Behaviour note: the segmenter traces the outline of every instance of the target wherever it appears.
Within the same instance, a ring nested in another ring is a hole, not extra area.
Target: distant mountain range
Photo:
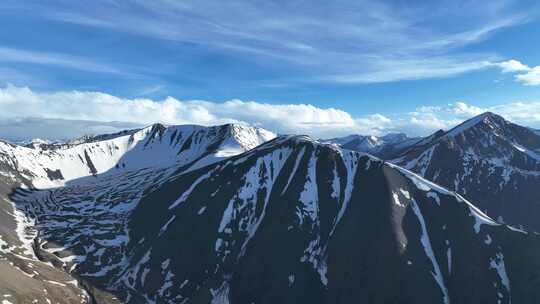
[[[15,303],[167,303],[540,303],[540,236],[527,230],[535,228],[533,199],[537,189],[528,188],[529,182],[537,184],[539,135],[487,112],[447,132],[441,131],[425,138],[409,138],[401,134],[376,137],[352,136],[342,140],[318,141],[305,136],[277,135],[265,130],[231,124],[213,127],[156,125],[111,134],[87,137],[61,144],[35,143],[27,147],[0,142],[0,298]],[[506,194],[521,199],[508,201]],[[530,210],[530,214],[507,210]],[[378,155],[373,156],[351,148]]]
[[[409,137],[403,133],[392,133],[382,136],[376,136],[350,135],[345,137],[322,140],[322,142],[333,143],[337,144],[343,148],[370,154],[384,159],[400,153],[420,140],[420,137]]]
[[[540,231],[540,135],[531,129],[511,123],[499,116],[488,112],[473,118],[446,132],[441,130],[412,144],[404,136],[402,141],[385,143],[378,150],[390,150],[395,152],[383,154],[373,154],[419,174],[429,180],[455,191],[474,202],[482,210],[495,219],[518,227]],[[341,146],[369,153],[368,150],[345,143]]]

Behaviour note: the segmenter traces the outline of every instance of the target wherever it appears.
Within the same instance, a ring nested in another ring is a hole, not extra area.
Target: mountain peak
[[[491,112],[485,112],[481,114],[467,120],[447,132],[447,136],[452,137],[456,136],[472,128],[480,126],[487,126],[493,129],[500,129],[504,127],[508,122],[502,117],[498,115]]]
[[[483,119],[481,120],[484,122],[490,122],[500,124],[504,124],[507,122],[503,117],[492,112],[487,111],[477,116]]]
[[[387,134],[381,137],[385,142],[396,142],[403,141],[409,139],[408,135],[404,133],[387,133]]]
[[[484,112],[476,116],[477,117],[483,117],[481,118],[490,117],[500,117],[500,116],[490,111],[485,111],[487,112]]]

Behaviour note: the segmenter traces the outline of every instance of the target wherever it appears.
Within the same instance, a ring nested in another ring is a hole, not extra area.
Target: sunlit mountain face
[[[497,155],[502,151],[514,157],[515,166],[531,164],[518,151],[530,158],[537,151],[534,133],[491,114],[484,114],[449,131],[407,143],[398,157],[389,162],[368,154],[304,136],[278,136],[263,129],[232,125],[212,127],[155,125],[108,135],[87,137],[61,144],[36,144],[26,147],[3,143],[2,148],[2,210],[0,254],[7,276],[1,276],[0,284],[13,301],[24,303],[30,299],[63,303],[294,303],[306,301],[324,303],[367,301],[402,303],[437,303],[468,302],[535,303],[538,296],[540,265],[533,257],[540,253],[540,238],[526,224],[531,217],[513,213],[515,222],[511,225],[484,212],[484,208],[459,190],[437,185],[428,174],[434,167],[439,147],[463,147],[468,141],[476,144],[464,151]],[[393,135],[384,140],[390,145],[413,141],[405,137]],[[409,164],[425,164],[425,171]],[[22,292],[14,284],[28,287]],[[431,155],[429,163],[421,155]]]
[[[540,136],[534,130],[512,123],[493,113],[485,113],[469,120],[448,131],[439,131],[427,137],[410,141],[405,139],[399,143],[383,142],[373,153],[392,163],[399,165],[460,194],[474,202],[480,209],[493,218],[516,227],[540,231],[540,223],[537,219],[540,211],[538,205],[540,178]],[[339,144],[343,147],[350,147],[355,150],[370,152],[365,146],[354,146],[350,140]],[[385,154],[375,154],[384,150],[392,152]]]

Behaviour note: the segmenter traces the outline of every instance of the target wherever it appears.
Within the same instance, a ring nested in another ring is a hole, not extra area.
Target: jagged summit
[[[507,121],[502,117],[492,112],[485,112],[470,119],[449,130],[439,130],[428,136],[422,138],[418,137],[409,137],[404,133],[391,133],[381,136],[367,136],[355,134],[342,137],[323,140],[321,141],[334,143],[344,148],[367,153],[386,159],[391,159],[423,146],[428,146],[438,141],[455,140],[455,137],[466,136],[473,136],[479,132],[492,133],[503,136],[513,131],[507,128],[516,126],[520,127]],[[516,136],[515,131],[510,137]],[[529,133],[538,133],[533,130]]]
[[[41,145],[36,149],[0,143],[0,149],[2,160],[8,163],[36,186],[48,186],[61,184],[67,181],[87,176],[153,167],[160,168],[175,166],[182,166],[190,164],[196,168],[210,164],[223,158],[241,153],[277,136],[263,129],[231,124],[212,127],[206,127],[194,125],[185,125],[167,126],[160,124],[154,124],[143,128],[110,134],[91,137],[69,144]]]
[[[497,149],[503,148],[496,143],[502,141],[523,152],[522,146],[534,150],[540,149],[540,140],[537,133],[530,129],[517,125],[506,120],[501,116],[490,112],[486,112],[469,119],[447,131],[440,130],[424,138],[413,145],[406,151],[402,151],[402,154],[410,153],[411,151],[420,147],[429,146],[442,141],[444,142],[449,141],[461,146],[470,145],[476,145],[479,143],[485,147],[492,145]],[[394,153],[393,157],[400,156]]]
[[[504,127],[510,123],[504,119],[504,118],[498,115],[491,112],[485,112],[470,119],[464,122],[448,131],[446,135],[450,137],[456,136],[463,133],[472,128],[490,128],[496,130],[500,132],[504,132]]]
[[[234,123],[212,126],[206,126],[193,124],[173,125],[158,123],[154,123],[143,127],[124,130],[118,132],[95,135],[90,134],[62,142],[56,141],[51,141],[39,139],[34,139],[30,141],[16,142],[14,144],[30,148],[46,150],[68,148],[77,145],[109,140],[137,133],[149,134],[149,138],[162,135],[165,130],[171,130],[191,128],[194,129],[202,129],[209,128],[217,130],[228,130],[230,135],[247,130],[255,130],[259,133],[268,135],[273,133],[262,128],[247,126],[242,124]]]
[[[476,202],[479,207],[493,217],[514,225],[540,231],[540,226],[537,216],[540,212],[538,204],[540,177],[540,135],[528,128],[510,122],[496,114],[487,112],[466,121],[447,132],[438,132],[424,139],[400,154],[392,157],[390,161],[418,173],[426,178],[455,191]]]

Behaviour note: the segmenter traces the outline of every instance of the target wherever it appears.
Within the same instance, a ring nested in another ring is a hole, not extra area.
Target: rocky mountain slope
[[[486,113],[473,118],[446,132],[440,131],[412,146],[400,155],[393,155],[391,162],[411,170],[436,183],[456,191],[472,201],[492,218],[518,227],[540,231],[540,135],[529,129],[509,122],[492,113]]]
[[[34,148],[15,145],[0,141],[0,162],[14,175],[19,174],[26,179],[32,182],[33,186],[40,188],[63,185],[67,181],[87,176],[148,168],[158,168],[174,166],[181,166],[197,160],[192,166],[198,167],[217,160],[246,151],[267,140],[274,138],[275,134],[262,129],[245,127],[240,125],[227,125],[209,128],[200,126],[188,125],[166,127],[160,124],[156,124],[145,128],[126,131],[114,134],[85,138],[63,144],[41,144]]]
[[[63,226],[71,232],[53,235],[68,250],[70,242],[90,246],[89,239],[98,243],[102,251],[110,245],[115,252],[121,244],[128,213],[148,187],[157,185],[171,175],[180,172],[196,169],[250,149],[276,136],[266,130],[235,125],[227,125],[207,128],[198,126],[174,126],[166,127],[158,124],[146,128],[83,139],[65,144],[42,144],[25,147],[0,142],[0,267],[4,275],[0,275],[0,299],[6,303],[61,303],[89,303],[93,301],[108,303],[117,303],[116,296],[95,289],[63,267],[64,261],[51,258],[50,252],[56,242],[48,241],[48,250],[41,248],[40,238],[49,237],[44,228]],[[17,199],[32,192],[32,199]],[[98,241],[108,237],[118,241]],[[84,258],[80,253],[74,260]],[[49,198],[57,199],[50,205]]]
[[[286,136],[275,139],[247,152],[204,167],[188,170],[174,170],[170,167],[157,170],[135,170],[125,174],[110,175],[54,189],[17,191],[10,197],[31,222],[21,223],[22,231],[34,229],[33,248],[40,259],[64,270],[84,284],[97,302],[158,303],[508,303],[537,303],[540,299],[540,262],[534,257],[540,255],[540,237],[495,222],[462,197],[433,184],[406,170],[362,153],[345,150],[304,137]]]

